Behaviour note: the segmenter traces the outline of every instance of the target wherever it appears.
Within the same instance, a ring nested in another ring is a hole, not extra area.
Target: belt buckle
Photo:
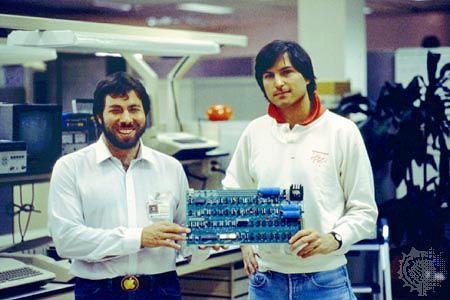
[[[125,276],[121,281],[121,286],[122,290],[129,292],[137,290],[139,287],[139,281],[137,277],[133,275],[128,275],[130,276]]]

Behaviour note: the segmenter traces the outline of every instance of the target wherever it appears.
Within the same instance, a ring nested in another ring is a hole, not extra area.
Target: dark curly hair
[[[124,72],[117,72],[108,76],[104,79],[98,82],[96,88],[94,92],[94,99],[93,112],[94,116],[102,117],[105,104],[105,100],[106,96],[110,95],[117,96],[123,96],[127,95],[130,91],[134,91],[141,101],[146,116],[150,110],[150,98],[141,82]]]

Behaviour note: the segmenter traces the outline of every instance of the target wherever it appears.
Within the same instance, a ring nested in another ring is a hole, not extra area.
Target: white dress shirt
[[[305,273],[332,270],[346,263],[344,253],[356,242],[374,235],[378,211],[374,199],[374,187],[370,162],[359,130],[353,122],[327,110],[316,120],[306,126],[296,125],[291,129],[287,123],[279,124],[267,114],[251,122],[244,131],[222,182],[225,188],[243,188],[278,187],[287,188],[292,184],[302,184],[304,188],[304,205],[303,224],[305,228],[317,230],[321,235],[333,231],[340,234],[343,240],[342,248],[326,255],[319,254],[303,259],[290,252],[288,244],[282,245],[259,245],[254,247],[257,253],[260,270],[271,270],[284,273]]]
[[[124,169],[119,159],[114,158],[101,137],[96,143],[78,151],[61,157],[55,164],[50,184],[49,201],[49,229],[59,255],[72,259],[71,273],[78,277],[89,279],[98,279],[111,278],[128,274],[155,274],[175,270],[176,250],[167,247],[141,248],[141,236],[143,228],[153,223],[164,219],[180,224],[185,223],[185,200],[188,183],[181,164],[174,158],[146,147],[141,143],[137,158],[131,161],[128,171]],[[159,206],[160,214],[149,214],[149,202]],[[201,251],[203,258],[207,257],[209,251]]]

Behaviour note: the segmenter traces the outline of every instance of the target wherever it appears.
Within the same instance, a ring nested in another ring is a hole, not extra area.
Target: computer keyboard
[[[4,289],[8,289],[16,287],[21,287],[27,285],[33,286],[40,285],[44,284],[50,281],[55,277],[54,273],[36,267],[31,265],[26,264],[17,260],[9,258],[0,258],[0,291]]]
[[[0,283],[8,281],[18,280],[21,279],[34,276],[41,275],[42,273],[33,269],[29,267],[25,267],[17,269],[0,272]]]

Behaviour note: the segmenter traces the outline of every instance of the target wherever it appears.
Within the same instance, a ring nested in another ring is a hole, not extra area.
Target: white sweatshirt
[[[342,248],[325,256],[320,254],[304,259],[290,252],[288,245],[254,245],[254,249],[259,255],[258,263],[260,271],[271,270],[284,273],[305,273],[332,270],[346,263],[345,254],[356,241],[375,236],[376,221],[378,212],[374,199],[374,188],[371,167],[361,134],[353,122],[329,111],[325,111],[318,119],[305,126],[295,125],[291,130],[288,123],[279,124],[268,115],[253,120],[243,132],[222,183],[226,189],[241,188],[279,187],[287,188],[292,184],[302,184],[304,188],[304,207],[303,222],[304,228],[314,229],[323,234],[335,231],[343,237]]]

